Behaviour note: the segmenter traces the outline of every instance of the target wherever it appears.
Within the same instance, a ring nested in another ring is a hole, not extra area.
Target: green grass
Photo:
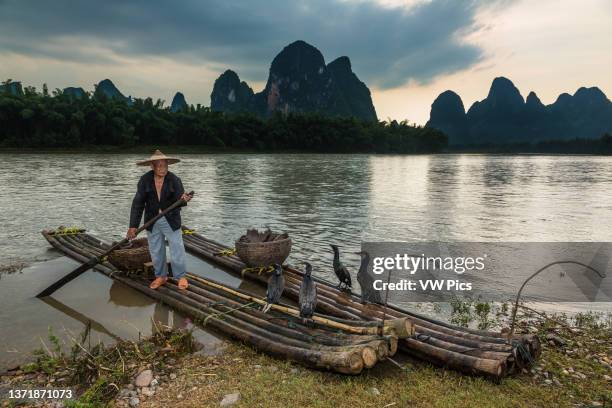
[[[38,383],[34,382],[30,386],[45,384],[61,370],[68,369],[75,373],[63,384],[78,387],[80,398],[66,405],[72,407],[116,406],[126,401],[115,400],[118,390],[130,382],[142,367],[148,367],[161,376],[160,388],[153,397],[140,397],[140,407],[178,406],[187,407],[217,407],[225,394],[240,392],[240,401],[233,407],[407,407],[551,407],[610,406],[612,399],[611,382],[603,376],[612,376],[611,370],[606,364],[612,363],[612,318],[586,312],[571,318],[564,316],[522,316],[518,330],[536,333],[542,341],[543,352],[533,369],[496,382],[483,378],[465,375],[402,356],[396,356],[406,369],[402,370],[387,361],[355,377],[308,369],[288,361],[272,358],[244,344],[225,342],[225,350],[218,357],[189,354],[193,345],[190,332],[165,330],[139,342],[124,342],[106,348],[94,346],[86,353],[75,349],[71,355],[62,355],[51,331],[46,353],[39,354],[36,362],[23,366],[21,370],[38,373]],[[473,313],[475,319],[491,320],[491,309],[477,304],[471,305],[481,310]],[[546,341],[546,335],[552,333],[566,340],[565,347],[553,346]],[[175,361],[169,367],[166,357],[171,355]],[[175,380],[168,379],[169,373],[178,374]],[[85,345],[86,334],[81,337],[80,345]],[[573,373],[564,374],[570,367]],[[546,379],[556,382],[547,385]]]

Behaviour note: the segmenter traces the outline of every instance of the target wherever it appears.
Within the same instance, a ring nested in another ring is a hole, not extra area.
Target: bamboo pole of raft
[[[417,334],[415,338],[416,340],[433,345],[437,347],[463,354],[488,359],[506,360],[506,361],[513,356],[507,352],[491,351],[472,348],[445,341],[428,335]]]
[[[505,361],[479,358],[447,350],[413,339],[405,339],[399,347],[402,351],[435,364],[447,367],[470,374],[484,374],[491,377],[500,378],[506,374],[507,367]]]
[[[233,326],[219,318],[212,316],[208,320],[211,327],[228,334],[232,337],[250,344],[259,349],[279,357],[299,361],[318,368],[330,369],[345,374],[359,374],[365,365],[360,352],[351,350],[335,352],[315,350],[286,345],[250,332],[242,328]],[[201,319],[206,319],[209,315],[200,310],[171,297],[163,295],[149,288],[145,283],[130,279],[114,274],[113,278],[156,299],[160,300],[174,308]],[[57,239],[49,235],[45,235],[49,242],[55,247],[66,253],[70,256],[82,262],[88,259],[87,255],[78,252],[78,248],[68,242],[61,242]],[[97,269],[108,275],[114,271],[110,268],[103,265],[97,265]]]
[[[494,370],[491,370],[491,363],[483,359],[472,357],[472,360],[468,359],[467,364],[473,363],[471,366],[463,367],[458,367],[456,368],[466,372],[474,372],[480,374],[491,375],[495,375]],[[429,349],[425,350],[425,354],[421,354],[419,351],[411,350],[407,350],[411,354],[418,358],[434,362],[435,364],[436,360],[435,355],[430,355],[432,351],[443,357],[447,355],[451,357],[457,357],[455,353],[429,345]],[[100,269],[105,269],[107,274],[112,273],[112,269],[104,266],[100,266]],[[456,358],[449,361],[450,366],[461,360]],[[121,281],[127,280],[129,282],[134,283],[135,281],[123,278]],[[99,245],[99,240],[98,242],[94,242],[94,244]],[[66,253],[65,249],[60,247],[59,249],[64,250]],[[52,245],[56,246],[51,240]],[[460,364],[466,364],[465,361]],[[463,356],[467,358],[471,356]],[[118,279],[118,278],[115,274],[115,278]],[[401,347],[405,349],[405,346]],[[462,355],[458,356],[462,358]]]

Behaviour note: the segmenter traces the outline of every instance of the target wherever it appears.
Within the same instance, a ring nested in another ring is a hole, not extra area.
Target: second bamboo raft
[[[399,350],[417,358],[428,361],[434,364],[467,373],[499,378],[531,366],[540,354],[541,349],[538,336],[528,335],[516,335],[510,340],[500,333],[470,329],[456,326],[408,311],[392,305],[387,308],[377,304],[361,304],[358,297],[339,290],[321,279],[314,279],[318,281],[318,298],[317,311],[343,319],[379,322],[383,319],[396,318],[407,318],[413,325],[416,332],[415,336],[400,340]],[[227,253],[229,248],[184,227],[184,241],[187,252],[214,263],[255,282],[265,284],[267,277],[256,273],[242,272],[246,266],[236,255],[217,256],[220,252]],[[285,268],[285,293],[289,298],[297,299],[303,272],[290,268]]]

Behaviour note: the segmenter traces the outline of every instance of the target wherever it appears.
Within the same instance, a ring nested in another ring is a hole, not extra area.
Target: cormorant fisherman
[[[303,318],[311,318],[316,310],[317,298],[317,290],[316,285],[311,276],[312,268],[311,264],[307,262],[304,262],[305,270],[299,293],[299,298],[300,316]]]
[[[185,193],[182,183],[180,178],[168,170],[169,164],[179,163],[179,159],[167,156],[157,149],[150,158],[135,163],[140,166],[150,166],[151,170],[143,175],[138,182],[137,191],[132,202],[129,226],[126,236],[130,240],[135,238],[143,213],[145,223],[180,199],[190,202],[191,196]],[[154,267],[155,279],[150,285],[150,289],[157,289],[167,282],[167,267],[165,238],[169,243],[173,276],[178,282],[179,289],[186,290],[189,284],[185,277],[186,271],[186,258],[182,235],[181,225],[180,206],[169,212],[154,223],[147,231],[148,245]]]
[[[361,261],[359,270],[357,274],[357,280],[361,288],[361,303],[383,303],[380,292],[374,289],[373,285],[374,283],[374,279],[372,275],[367,272],[368,265],[370,261],[370,256],[368,252],[363,250],[355,253],[361,256]]]
[[[339,281],[338,288],[339,290],[342,284],[345,284],[345,288],[351,288],[352,284],[351,283],[351,277],[349,272],[347,268],[340,262],[340,258],[338,246],[333,244],[330,244],[334,252],[333,267],[335,273]]]
[[[274,269],[268,281],[266,297],[267,304],[262,308],[263,313],[267,313],[273,305],[271,304],[276,304],[280,299],[284,290],[285,280],[282,271],[282,266],[279,264],[274,264]]]

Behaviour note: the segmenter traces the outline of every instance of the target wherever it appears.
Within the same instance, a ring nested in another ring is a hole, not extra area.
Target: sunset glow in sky
[[[611,98],[612,94],[612,2],[605,0],[478,1],[428,0],[381,0],[377,2],[356,0],[313,0],[308,2],[193,0],[178,2],[155,0],[89,2],[0,0],[0,78],[7,78],[40,88],[46,82],[50,89],[78,86],[91,91],[94,83],[109,77],[126,96],[162,98],[168,105],[177,90],[184,93],[188,103],[208,106],[214,81],[226,68],[231,68],[257,92],[264,87],[271,61],[284,46],[299,39],[309,42],[322,52],[327,63],[344,54],[351,59],[353,70],[370,88],[379,119],[404,119],[421,124],[427,121],[431,104],[439,93],[450,88],[460,95],[467,109],[473,102],[484,98],[494,77],[505,76],[512,80],[525,97],[533,89],[545,104],[551,104],[561,92],[574,93],[579,86],[597,86]]]

